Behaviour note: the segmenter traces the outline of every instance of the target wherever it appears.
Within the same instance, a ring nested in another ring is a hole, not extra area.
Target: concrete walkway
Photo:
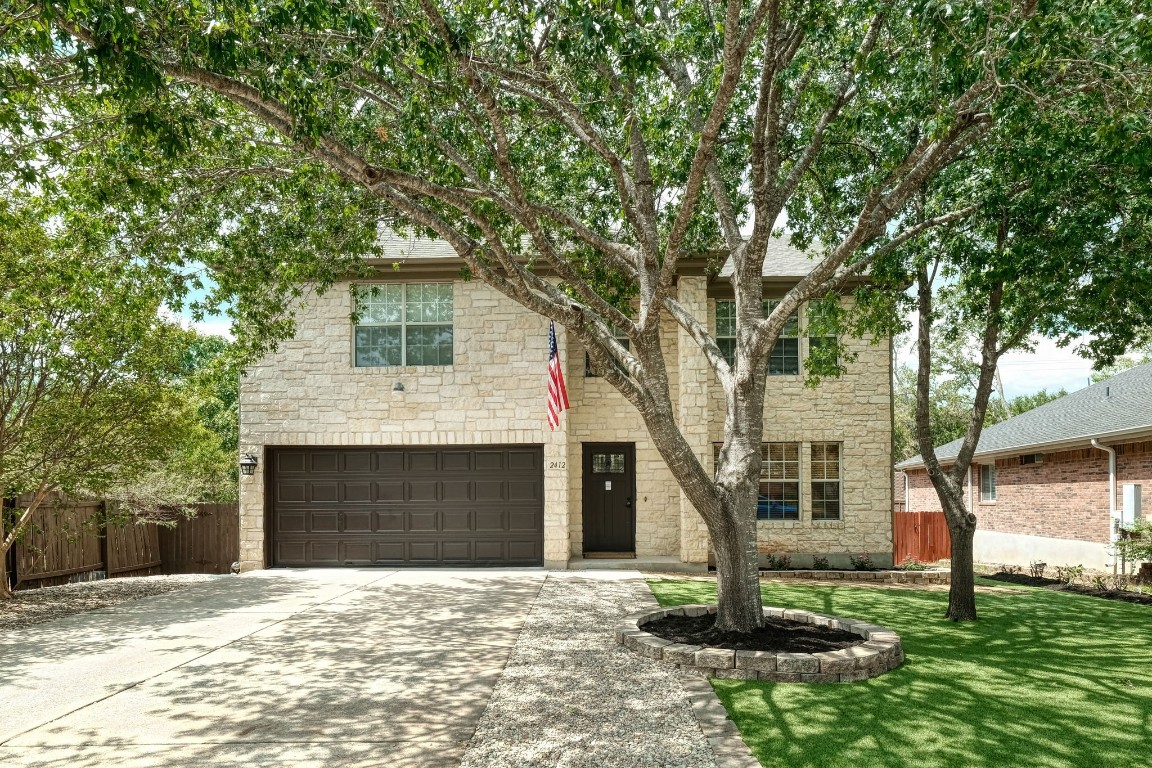
[[[543,571],[395,571],[337,569],[255,572],[7,633],[0,640],[0,766],[198,766],[389,767],[458,765],[546,576]]]

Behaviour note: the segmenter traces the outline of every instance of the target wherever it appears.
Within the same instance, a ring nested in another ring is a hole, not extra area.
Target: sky
[[[1034,339],[1035,352],[1013,351],[1005,354],[1000,361],[1000,374],[1006,400],[1044,390],[1055,392],[1061,389],[1071,392],[1083,388],[1089,384],[1092,371],[1092,363],[1074,352],[1076,342],[1065,348],[1058,347],[1054,341],[1038,337]],[[915,352],[910,344],[904,344],[897,352],[897,363],[916,367]]]

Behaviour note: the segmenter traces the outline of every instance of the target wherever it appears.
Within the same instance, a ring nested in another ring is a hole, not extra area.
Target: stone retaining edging
[[[642,630],[644,624],[669,616],[699,616],[717,613],[716,605],[685,605],[634,614],[624,618],[615,630],[616,642],[643,656],[673,665],[687,672],[714,678],[810,683],[854,682],[875,677],[899,666],[905,661],[900,636],[884,626],[862,621],[797,610],[769,607],[763,609],[765,617],[797,621],[852,632],[866,639],[863,644],[834,651],[810,653],[747,651],[678,644]]]
[[[805,580],[841,580],[851,582],[877,582],[897,584],[950,584],[950,570],[937,569],[921,571],[887,570],[864,571],[838,570],[790,569],[792,570],[760,570],[760,579]]]

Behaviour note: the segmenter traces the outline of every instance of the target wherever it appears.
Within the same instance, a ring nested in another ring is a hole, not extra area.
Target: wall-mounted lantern
[[[256,456],[250,453],[242,454],[239,464],[241,474],[245,476],[251,476],[254,474],[258,461]]]

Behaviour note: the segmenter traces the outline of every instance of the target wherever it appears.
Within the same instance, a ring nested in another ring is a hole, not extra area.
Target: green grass
[[[1152,764],[1152,608],[1044,590],[977,595],[980,622],[957,624],[942,619],[948,596],[943,592],[771,584],[763,588],[765,604],[816,611],[885,624],[903,636],[906,664],[875,679],[849,684],[814,685],[718,680],[712,684],[750,747],[765,767],[872,768],[878,766],[913,766],[917,768],[1040,767],[1124,768]],[[715,584],[697,581],[653,580],[650,585],[662,605],[715,602]]]

